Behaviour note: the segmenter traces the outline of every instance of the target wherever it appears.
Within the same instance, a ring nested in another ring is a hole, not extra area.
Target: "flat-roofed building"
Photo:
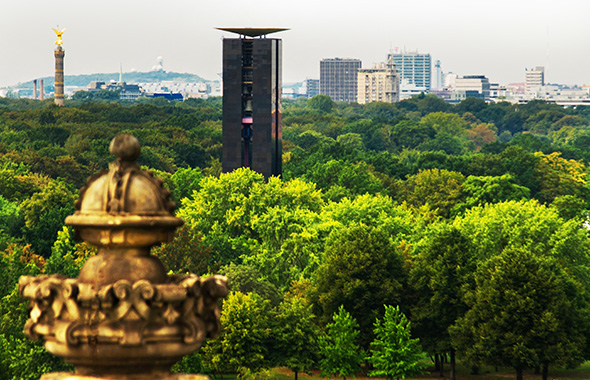
[[[282,79],[282,39],[266,38],[266,34],[287,30],[282,28],[218,28],[218,29],[238,34],[241,38],[223,38],[223,112],[222,135],[223,146],[222,159],[222,172],[229,172],[238,168],[246,167],[261,173],[267,178],[282,175],[282,108],[281,103]]]
[[[359,69],[358,74],[358,91],[357,100],[359,104],[364,104],[377,101],[392,103],[399,101],[399,87],[400,81],[392,58],[390,57],[387,63],[381,63],[376,65],[371,69]]]
[[[334,101],[353,102],[357,102],[357,92],[358,88],[357,81],[357,74],[362,65],[361,60],[357,59],[343,58],[329,58],[320,60],[320,94],[327,95]]]
[[[488,78],[482,75],[469,75],[465,76],[456,78],[455,83],[455,93],[461,94],[465,94],[466,97],[476,97],[481,98],[488,101],[490,97],[490,83]]]
[[[320,88],[319,79],[306,79],[306,96],[309,98],[313,97],[320,94]]]
[[[431,75],[432,67],[430,54],[426,54],[415,52],[405,52],[401,53],[393,53],[388,55],[393,59],[401,80],[407,80],[407,83],[415,85],[417,87],[424,87],[427,91],[431,89]]]
[[[544,67],[537,66],[533,69],[529,70],[525,69],[525,93],[529,93],[537,90],[545,85],[544,78]]]

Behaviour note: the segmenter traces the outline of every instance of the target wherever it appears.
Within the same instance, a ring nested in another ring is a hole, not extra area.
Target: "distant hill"
[[[152,71],[150,72],[133,72],[123,73],[123,80],[128,83],[169,81],[182,82],[207,82],[207,80],[195,74],[158,71]],[[94,74],[70,75],[65,75],[65,86],[78,86],[80,87],[88,85],[91,81],[101,81],[108,82],[112,80],[119,81],[119,73],[96,73]],[[44,85],[47,90],[52,90],[54,82],[54,77],[38,78],[44,80]],[[9,87],[14,88],[33,88],[33,81],[32,81],[17,84]]]

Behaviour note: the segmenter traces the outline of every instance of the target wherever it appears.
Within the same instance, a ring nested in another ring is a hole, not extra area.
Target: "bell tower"
[[[223,153],[222,168],[225,173],[241,167],[247,167],[262,174],[267,178],[271,176],[280,176],[282,172],[282,111],[281,104],[282,68],[281,64],[282,48],[282,39],[266,38],[267,34],[288,30],[283,28],[217,28],[217,29],[238,34],[240,38],[227,38],[223,40]]]

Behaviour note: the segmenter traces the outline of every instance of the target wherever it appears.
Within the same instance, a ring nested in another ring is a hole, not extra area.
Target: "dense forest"
[[[108,142],[119,132],[134,134],[142,144],[140,164],[164,180],[177,204],[177,214],[186,221],[172,242],[152,249],[172,273],[226,274],[232,291],[222,306],[222,335],[176,365],[176,371],[216,374],[237,373],[243,378],[264,378],[266,369],[282,365],[296,373],[319,369],[326,375],[350,376],[360,371],[392,379],[421,372],[424,359],[431,358],[442,374],[446,361],[468,363],[475,370],[482,365],[512,367],[520,380],[524,370],[538,369],[546,379],[551,369],[576,366],[590,358],[590,240],[588,218],[590,206],[590,107],[565,108],[537,100],[520,106],[507,103],[487,104],[471,97],[453,106],[432,95],[420,96],[397,103],[341,104],[321,95],[310,99],[283,102],[283,176],[267,180],[246,168],[221,174],[221,98],[173,103],[160,98],[137,103],[73,100],[58,108],[49,101],[0,99],[0,379],[37,379],[43,372],[67,369],[68,365],[46,353],[41,343],[27,340],[22,333],[28,304],[17,295],[19,276],[60,273],[74,278],[95,248],[74,240],[74,232],[63,224],[88,176],[109,165]]]

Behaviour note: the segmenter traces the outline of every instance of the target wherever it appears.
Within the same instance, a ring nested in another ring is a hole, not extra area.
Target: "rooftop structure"
[[[241,36],[254,38],[257,37],[267,36],[266,35],[278,32],[289,30],[288,28],[216,28],[216,29],[233,33],[239,34]]]

